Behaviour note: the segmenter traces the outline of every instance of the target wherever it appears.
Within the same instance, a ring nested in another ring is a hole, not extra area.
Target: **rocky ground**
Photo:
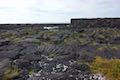
[[[63,29],[57,30],[59,29],[49,30],[43,30],[35,28],[29,28],[19,28],[12,30],[0,30],[0,80],[106,80],[106,78],[104,75],[97,73],[93,73],[95,72],[91,69],[90,64],[95,60],[96,56],[99,56],[103,58],[110,59],[120,59],[120,30],[115,28],[109,28],[79,29],[75,30],[67,29]]]

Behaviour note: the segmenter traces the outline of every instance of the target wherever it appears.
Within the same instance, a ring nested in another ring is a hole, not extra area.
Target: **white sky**
[[[104,17],[120,17],[120,0],[0,0],[0,23],[45,23],[54,22],[52,23],[59,22],[69,22],[71,18],[81,18]]]

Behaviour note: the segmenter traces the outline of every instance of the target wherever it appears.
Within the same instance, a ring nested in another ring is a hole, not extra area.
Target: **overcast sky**
[[[60,22],[70,22],[70,19],[73,18],[84,18],[107,17],[120,17],[120,0],[0,0],[0,23],[48,23],[53,22],[51,23]]]

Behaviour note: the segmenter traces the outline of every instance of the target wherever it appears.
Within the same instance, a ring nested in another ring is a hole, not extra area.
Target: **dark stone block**
[[[93,18],[89,19],[85,18],[87,19],[71,19],[71,25],[72,27],[83,28],[120,28],[120,18],[95,18],[91,19]]]

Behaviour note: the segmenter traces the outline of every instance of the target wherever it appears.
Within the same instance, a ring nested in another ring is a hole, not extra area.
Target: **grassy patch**
[[[99,57],[96,57],[95,61],[92,62],[91,67],[92,71],[96,73],[100,73],[104,75],[105,75],[108,80],[120,80],[120,59],[114,59],[110,60]]]

